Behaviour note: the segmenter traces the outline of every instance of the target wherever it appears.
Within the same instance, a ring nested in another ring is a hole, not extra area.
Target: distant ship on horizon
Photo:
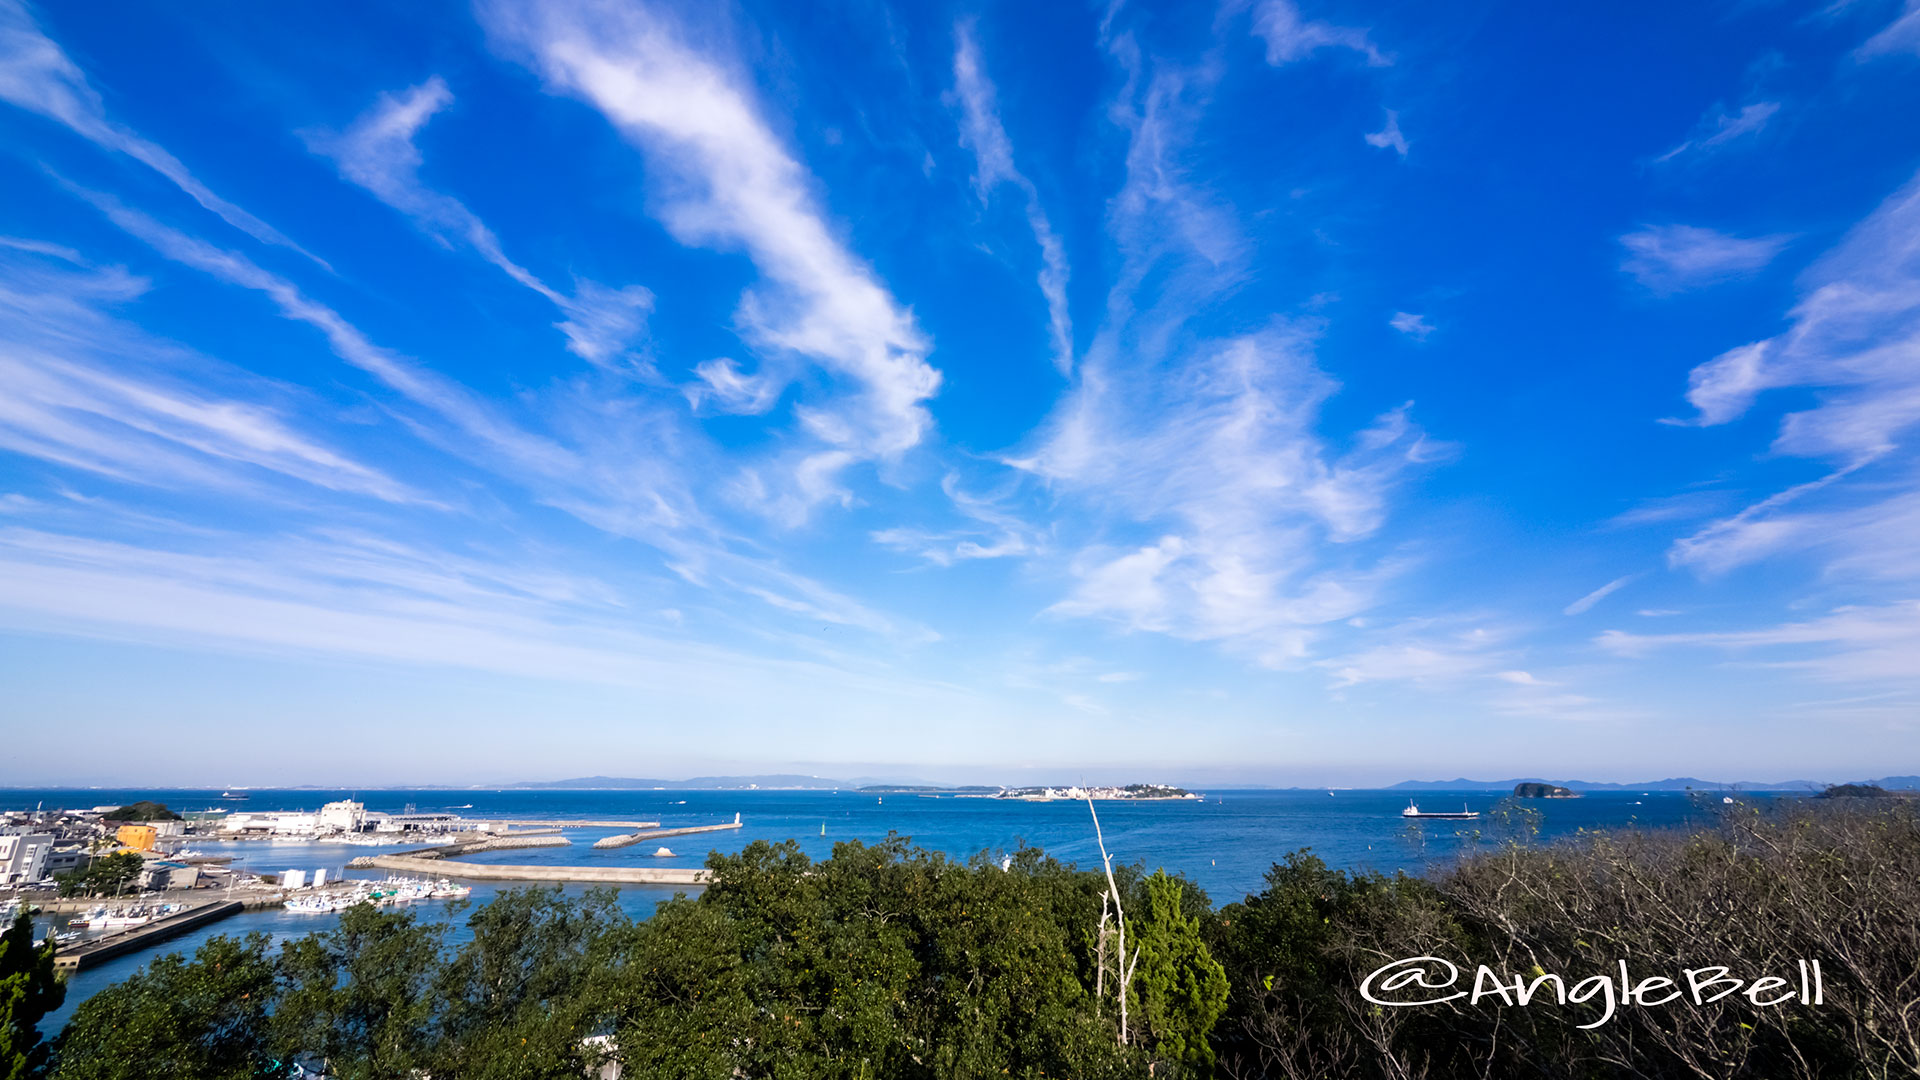
[[[220,798],[230,800],[245,800],[250,799],[250,795],[246,792],[224,791],[220,794]]]
[[[1467,810],[1463,803],[1463,809],[1458,812],[1429,812],[1421,811],[1414,802],[1410,801],[1409,806],[1400,813],[1403,818],[1425,818],[1462,820],[1467,819],[1475,819],[1479,816],[1478,812]]]

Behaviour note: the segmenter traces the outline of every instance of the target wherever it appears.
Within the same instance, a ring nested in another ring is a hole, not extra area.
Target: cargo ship
[[[1475,819],[1479,816],[1479,812],[1467,810],[1463,803],[1463,810],[1456,812],[1448,811],[1436,812],[1422,811],[1411,800],[1408,807],[1400,813],[1403,818],[1423,818],[1460,820]]]

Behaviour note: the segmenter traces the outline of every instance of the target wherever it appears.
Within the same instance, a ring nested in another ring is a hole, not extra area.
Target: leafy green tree
[[[748,964],[731,918],[721,905],[678,898],[660,905],[654,917],[624,934],[617,959],[599,974],[604,989],[599,996],[611,1004],[618,1019],[615,1034],[625,1080],[730,1080],[756,1045],[756,1028],[768,1019],[760,1013],[747,979]]]
[[[66,989],[54,970],[55,944],[50,940],[40,948],[34,948],[32,920],[23,910],[5,932],[0,934],[0,1080],[21,1080],[38,1075],[45,1064],[49,1048],[42,1043],[37,1025],[43,1017],[61,1005]]]
[[[607,966],[614,934],[629,926],[612,889],[600,889],[574,899],[558,887],[511,890],[475,910],[467,924],[474,936],[438,975],[434,992],[441,1008],[432,1073],[487,1080],[577,1079],[589,1073],[593,1050],[584,1040],[606,1027],[604,1002],[589,991],[596,972]]]
[[[144,1080],[151,1077],[191,1077],[197,1080],[265,1080],[286,1075],[289,1069],[269,1056],[266,1034],[275,991],[275,967],[267,951],[269,939],[264,933],[243,938],[214,937],[200,947],[190,962],[177,953],[157,957],[144,970],[82,1002],[56,1044],[52,1080]]]
[[[124,891],[138,879],[144,868],[144,860],[138,853],[126,852],[92,859],[84,866],[72,872],[55,876],[59,894],[63,897],[117,895]]]
[[[181,820],[181,816],[171,810],[164,804],[146,800],[142,800],[101,814],[102,820],[123,822],[136,821],[162,821]]]
[[[440,967],[445,926],[421,924],[412,911],[385,911],[364,903],[345,910],[337,927],[286,943],[280,958],[281,993],[273,1018],[274,1043],[284,1057],[319,1057],[329,1075],[344,1080],[403,1077],[429,1066],[436,1010],[434,990]]]
[[[1223,966],[1214,959],[1203,938],[1201,919],[1183,911],[1183,882],[1157,871],[1144,881],[1147,900],[1145,917],[1132,920],[1128,946],[1139,950],[1138,966],[1128,990],[1132,997],[1131,1009],[1155,1056],[1199,1075],[1211,1070],[1215,1058],[1208,1037],[1228,1005],[1228,982]]]

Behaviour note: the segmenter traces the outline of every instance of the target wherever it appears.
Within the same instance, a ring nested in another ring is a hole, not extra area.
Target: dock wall
[[[678,836],[742,828],[741,822],[736,821],[722,824],[646,830],[604,838],[595,842],[593,848],[602,850],[626,847],[650,840]]]
[[[608,884],[655,884],[700,886],[708,883],[711,873],[705,869],[649,867],[603,867],[475,864],[399,855],[385,855],[356,860],[356,866],[429,876],[492,881],[566,882]]]
[[[55,969],[71,971],[81,970],[125,953],[154,945],[198,927],[241,912],[246,907],[240,901],[210,903],[171,917],[113,933],[80,944],[69,950],[56,950]]]

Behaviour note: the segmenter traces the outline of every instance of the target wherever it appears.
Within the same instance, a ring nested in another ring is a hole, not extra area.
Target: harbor
[[[368,821],[389,826],[381,833],[278,835],[222,828],[193,810],[174,836],[157,836],[119,904],[237,902],[240,911],[168,936],[140,935],[134,948],[71,970],[71,1000],[77,1003],[102,984],[126,978],[158,951],[191,951],[213,936],[263,932],[282,940],[335,926],[339,913],[292,911],[287,900],[334,896],[358,882],[398,877],[463,883],[476,905],[525,886],[617,889],[619,906],[634,919],[649,919],[659,901],[706,886],[710,854],[730,855],[755,842],[792,843],[809,859],[827,858],[839,842],[883,843],[894,833],[958,859],[1032,844],[1064,862],[1098,865],[1085,802],[893,797],[853,791],[506,791],[457,795],[419,790],[326,793],[256,789],[242,807],[302,831],[319,820],[313,807],[326,801],[363,803]],[[1413,869],[1461,850],[1472,833],[1500,827],[1490,814],[1477,821],[1407,820],[1404,792],[1224,791],[1193,800],[1116,800],[1098,803],[1115,859],[1180,869],[1218,901],[1258,891],[1271,861],[1302,846],[1342,868]],[[64,851],[115,840],[119,829],[94,810],[72,814],[37,808],[141,801],[197,808],[212,802],[206,791],[47,791],[12,792],[11,814],[25,841],[47,832]],[[1680,824],[1691,811],[1685,795],[1634,792],[1541,803],[1545,836],[1632,822]],[[37,911],[37,933],[52,933],[101,900],[56,897],[50,884],[0,895]],[[1477,792],[1422,792],[1422,807],[1487,811],[1499,796]],[[450,943],[465,940],[467,916],[438,901],[408,905],[418,918],[447,924]],[[603,847],[594,845],[648,831],[638,826],[701,831]],[[299,871],[300,887],[288,888],[289,871]],[[62,940],[63,955],[80,946]]]

